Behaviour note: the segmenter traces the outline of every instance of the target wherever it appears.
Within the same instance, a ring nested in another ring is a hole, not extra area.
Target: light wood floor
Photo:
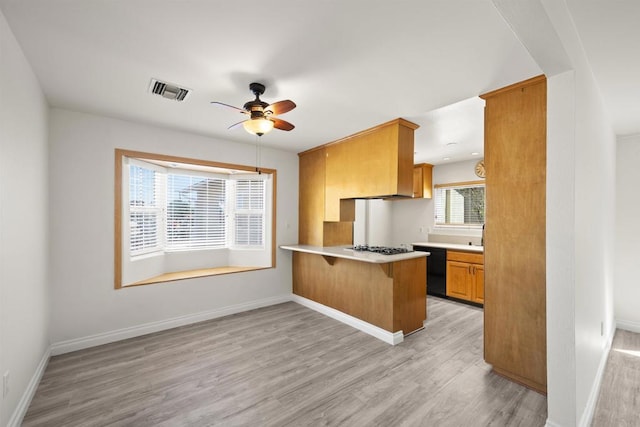
[[[617,329],[608,358],[594,415],[592,426],[597,427],[625,426],[634,427],[640,426],[640,334]]]
[[[546,419],[546,397],[492,374],[482,359],[482,339],[483,319],[481,309],[435,298],[429,297],[427,329],[407,337],[403,343],[394,347],[295,303],[282,304],[55,357],[51,359],[24,421],[24,426],[304,426],[308,425],[339,426],[543,426]]]

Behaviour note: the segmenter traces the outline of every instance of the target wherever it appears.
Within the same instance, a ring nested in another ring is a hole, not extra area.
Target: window
[[[265,190],[264,181],[254,180],[238,180],[236,183],[235,213],[234,217],[235,221],[235,245],[242,246],[249,246],[262,245],[264,230],[264,198]]]
[[[116,287],[162,281],[164,275],[180,272],[189,277],[216,274],[215,268],[226,273],[251,269],[273,267],[273,249],[274,234],[271,228],[273,218],[275,170],[262,169],[257,173],[255,167],[232,165],[120,150],[116,150],[116,198]],[[189,274],[194,270],[200,271],[196,276]]]
[[[166,246],[168,250],[179,250],[205,248],[217,248],[226,246],[225,208],[227,195],[225,179],[180,173],[167,173],[167,189],[168,201],[167,205]]]
[[[158,234],[160,230],[161,217],[162,211],[161,207],[162,203],[158,200],[163,192],[157,187],[156,170],[148,169],[135,165],[131,165],[129,177],[130,187],[129,185],[130,223],[130,249],[133,254],[142,254],[155,251],[159,249],[161,244]]]
[[[440,185],[435,185],[435,225],[452,226],[481,226],[485,221],[485,186],[484,181],[475,181],[464,183],[456,183]]]

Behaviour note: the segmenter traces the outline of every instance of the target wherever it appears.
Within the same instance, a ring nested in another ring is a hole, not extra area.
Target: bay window
[[[207,161],[180,158],[121,150],[116,151],[116,287],[162,282],[178,277],[185,278],[273,267],[273,231],[271,226],[273,216],[275,171],[264,169],[256,172],[255,167],[223,164]]]

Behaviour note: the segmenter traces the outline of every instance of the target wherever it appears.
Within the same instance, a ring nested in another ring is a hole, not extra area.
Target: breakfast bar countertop
[[[380,264],[400,261],[428,256],[429,252],[414,251],[391,255],[386,255],[378,253],[352,250],[350,246],[337,246],[325,247],[306,245],[293,244],[291,245],[281,245],[280,248],[286,250],[308,253],[331,257],[348,259],[370,263]]]

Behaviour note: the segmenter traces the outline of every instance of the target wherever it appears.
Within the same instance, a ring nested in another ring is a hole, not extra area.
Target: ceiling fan
[[[258,98],[265,92],[265,85],[253,82],[249,86],[250,90],[255,96],[255,100],[249,101],[244,104],[243,108],[239,108],[225,103],[214,101],[210,103],[228,107],[237,110],[242,113],[249,116],[249,118],[230,126],[229,129],[235,128],[241,124],[247,132],[260,136],[270,131],[274,128],[286,131],[294,130],[294,125],[275,116],[288,112],[295,108],[296,104],[290,100],[279,101],[269,105]]]

